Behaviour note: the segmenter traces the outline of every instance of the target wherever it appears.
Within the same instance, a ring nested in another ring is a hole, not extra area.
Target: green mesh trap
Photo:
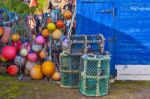
[[[78,88],[79,86],[79,73],[80,59],[80,55],[61,55],[60,58],[60,64],[61,78],[61,87],[72,88]]]
[[[71,45],[70,46],[70,53],[74,54],[72,53],[80,54],[82,55],[84,53],[92,53],[96,54],[103,53],[104,49],[104,42],[105,40],[102,34],[98,34],[100,35],[73,35],[69,36],[69,41]]]
[[[107,94],[108,92],[109,77],[110,65],[110,59],[109,55],[83,55],[81,61],[81,67],[80,84],[80,91],[83,95],[90,96],[102,96]]]

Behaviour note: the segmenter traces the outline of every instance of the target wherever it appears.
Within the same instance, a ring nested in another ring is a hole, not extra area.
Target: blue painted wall
[[[126,65],[130,64],[139,65],[144,64],[142,65],[149,64],[150,64],[150,0],[77,0],[77,34],[94,34],[103,33],[106,38],[106,43],[105,50],[111,51],[110,52],[112,56],[111,65],[111,75],[115,75],[115,65]],[[116,14],[114,17],[112,13],[95,13],[100,11],[102,10],[111,9],[114,7],[116,10]]]

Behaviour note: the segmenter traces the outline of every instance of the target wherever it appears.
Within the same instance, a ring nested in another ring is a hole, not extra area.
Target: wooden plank
[[[117,75],[123,74],[127,75],[131,74],[129,75],[134,74],[134,75],[137,74],[139,75],[140,74],[145,74],[150,75],[150,65],[116,65],[117,73]]]
[[[143,81],[150,81],[150,75],[117,75],[116,79],[119,80],[130,80]]]

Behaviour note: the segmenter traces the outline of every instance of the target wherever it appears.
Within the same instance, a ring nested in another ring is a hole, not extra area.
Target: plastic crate
[[[70,88],[78,88],[79,86],[79,73],[80,59],[80,55],[75,55],[69,54],[71,55],[61,55],[60,58],[60,64],[61,78],[61,87]]]

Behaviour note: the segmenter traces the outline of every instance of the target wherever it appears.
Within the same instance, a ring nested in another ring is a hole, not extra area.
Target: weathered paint
[[[94,34],[103,33],[106,38],[106,44],[105,49],[110,51],[112,56],[111,65],[111,74],[115,76],[115,67],[114,65],[143,65],[149,65],[150,63],[150,1],[148,0],[77,0],[77,34]],[[111,12],[107,14],[97,13],[93,12],[100,11],[103,9],[111,9],[114,7],[116,10],[116,14],[114,17]]]

